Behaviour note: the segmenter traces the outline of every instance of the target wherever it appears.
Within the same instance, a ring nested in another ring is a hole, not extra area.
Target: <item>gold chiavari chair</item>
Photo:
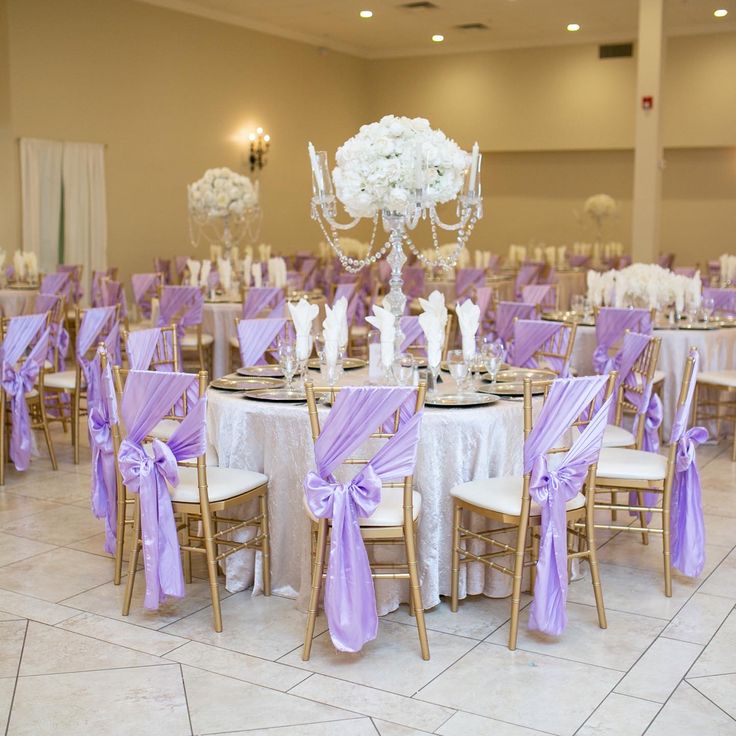
[[[672,487],[676,465],[677,443],[671,443],[666,457],[658,453],[622,448],[604,448],[599,459],[595,490],[596,495],[609,494],[615,491],[630,491],[636,494],[637,504],[603,503],[596,501],[595,509],[639,514],[641,520],[648,513],[661,514],[661,526],[645,525],[643,533],[641,527],[624,525],[595,523],[596,528],[630,532],[642,532],[642,540],[644,544],[648,543],[648,533],[662,534],[663,545],[665,595],[670,598],[672,594],[670,538],[670,518]],[[692,378],[694,359],[689,355],[686,360],[677,408],[684,406],[687,400],[687,390]],[[642,502],[644,492],[654,493],[661,501],[661,506],[654,504],[648,505]]]
[[[569,366],[575,340],[577,328],[577,322],[566,323],[561,324],[561,329],[544,342],[533,354],[533,358],[539,367],[558,372],[550,363],[550,359],[563,361],[565,365]],[[515,317],[514,321],[515,323],[519,320]]]
[[[34,389],[26,395],[26,401],[29,409],[30,429],[43,431],[53,471],[59,470],[49,427],[49,421],[46,411],[46,398],[44,377],[47,373],[46,367],[41,366]],[[5,391],[0,386],[0,486],[4,486],[7,461],[9,457],[9,447],[12,417],[10,413],[10,403],[7,399]],[[7,325],[12,318],[4,317],[0,319],[0,338],[4,341],[7,330]],[[46,326],[49,325],[51,315],[47,314]],[[21,358],[20,363],[26,358]]]
[[[370,564],[373,579],[408,579],[410,588],[410,609],[416,618],[422,659],[429,660],[430,656],[418,570],[416,536],[419,513],[421,506],[421,496],[413,489],[413,476],[407,476],[401,481],[383,483],[381,503],[370,518],[360,520],[362,536],[367,548],[384,545],[404,545],[406,562],[391,563],[374,561]],[[311,515],[305,501],[305,507],[312,521],[311,539],[312,559],[312,578],[306,631],[302,660],[307,661],[310,657],[323,579],[326,575],[328,542],[331,531],[329,519],[317,519]],[[333,402],[341,389],[333,387],[317,387],[309,379],[305,385],[312,438],[315,443],[320,435],[320,424],[317,409],[317,399],[319,395],[328,394]],[[374,439],[387,440],[394,436],[399,428],[400,417],[398,409],[393,419],[393,430],[387,433],[382,427],[369,436]],[[425,381],[420,381],[417,390],[415,412],[420,411],[424,405],[426,386]],[[341,464],[347,466],[365,466],[370,459],[349,456]]]
[[[451,582],[451,610],[456,613],[458,609],[460,564],[477,562],[511,577],[513,581],[508,649],[515,650],[517,641],[522,580],[524,568],[530,567],[530,593],[534,590],[535,568],[538,556],[541,527],[541,508],[530,499],[530,473],[522,476],[503,477],[472,481],[455,487],[450,491],[453,501],[453,526]],[[568,528],[568,567],[575,558],[588,560],[590,568],[599,626],[605,630],[607,625],[597,560],[594,521],[594,489],[596,485],[596,464],[589,467],[583,491],[566,504],[566,517]],[[532,380],[527,378],[524,382],[524,436],[525,442],[532,429]],[[463,518],[464,512],[471,512],[502,526],[474,532]],[[570,429],[581,428],[589,422],[597,408],[597,396],[571,425]],[[479,542],[492,551],[476,554],[467,547],[472,542]],[[605,398],[612,392],[615,380],[615,372],[609,376]],[[547,454],[566,452],[569,447],[554,447]],[[513,557],[512,567],[503,564],[503,558]],[[509,532],[517,534],[514,542],[507,542]],[[578,529],[572,528],[578,522]]]
[[[51,391],[57,401],[51,402],[57,410],[54,416],[48,416],[47,421],[58,421],[63,423],[67,420],[65,414],[69,407],[62,402],[62,394],[68,394],[71,400],[71,435],[73,450],[74,464],[79,464],[80,444],[79,419],[87,414],[86,401],[86,387],[79,357],[75,355],[75,368],[46,374],[45,379],[46,389]],[[93,359],[97,349],[98,342],[105,339],[110,331],[118,323],[119,305],[115,309],[114,316],[89,349],[84,357],[89,360]],[[75,307],[74,334],[78,333],[81,321],[85,311]]]
[[[178,463],[179,485],[171,490],[173,512],[179,517],[178,531],[181,537],[180,548],[182,552],[185,583],[192,583],[191,553],[202,554],[206,560],[213,612],[214,629],[218,633],[222,631],[222,618],[217,580],[217,565],[231,554],[249,549],[261,551],[264,595],[271,596],[270,544],[268,510],[268,477],[255,471],[207,466],[204,453],[194,462]],[[129,614],[140,550],[142,546],[139,496],[133,493],[133,546],[131,552],[122,612],[123,617]],[[252,501],[258,501],[258,513],[246,519],[238,519],[221,515]],[[234,531],[254,526],[256,535],[245,541],[235,541],[230,536]],[[205,370],[198,373],[199,401],[205,397],[208,379]],[[114,371],[119,404],[122,400],[120,371],[116,366]],[[171,418],[179,420],[183,419],[172,410]],[[120,445],[115,448],[116,458]],[[181,401],[187,401],[184,393]]]
[[[720,436],[723,422],[732,423],[733,437],[731,459],[736,463],[736,393],[736,370],[703,371],[698,374],[694,396],[693,415],[695,423],[715,423],[716,428],[715,437]]]

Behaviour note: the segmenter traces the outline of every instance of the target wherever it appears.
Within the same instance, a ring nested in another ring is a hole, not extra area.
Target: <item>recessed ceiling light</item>
[[[718,9],[714,11],[713,15],[718,18],[726,17],[728,14],[728,10],[726,9]]]
[[[373,11],[369,10],[361,10],[360,13],[360,17],[365,19],[373,17]]]
[[[432,41],[438,43],[443,42],[444,40],[444,35],[440,34],[434,34],[432,37]]]
[[[579,31],[581,27],[578,23],[569,23],[566,27],[567,30],[571,32],[575,32]]]

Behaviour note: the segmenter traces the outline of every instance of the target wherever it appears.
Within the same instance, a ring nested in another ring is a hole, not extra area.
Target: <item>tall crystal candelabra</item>
[[[413,173],[411,186],[404,207],[377,206],[372,216],[373,227],[367,253],[363,258],[354,258],[345,254],[340,247],[340,232],[354,228],[366,215],[355,216],[350,222],[342,223],[337,221],[337,202],[340,198],[335,192],[326,151],[316,151],[311,143],[308,147],[312,172],[313,195],[311,201],[311,217],[320,225],[326,240],[339,258],[342,266],[349,272],[356,273],[385,257],[392,269],[386,303],[396,320],[396,342],[398,350],[404,339],[400,327],[400,318],[404,313],[407,298],[403,290],[404,282],[402,272],[407,259],[405,247],[428,267],[450,270],[455,266],[462,249],[467,243],[477,222],[483,215],[480,178],[481,156],[476,142],[470,156],[459,151],[465,164],[459,171],[458,180],[461,184],[453,195],[444,199],[457,199],[456,222],[447,224],[440,217],[436,209],[437,200],[431,184],[438,179],[438,169],[417,144],[407,152],[412,161],[403,167],[411,166]],[[416,246],[410,234],[423,219],[429,221],[433,243],[433,254],[430,258]],[[439,241],[439,230],[455,233],[456,245],[449,254],[443,254]],[[379,218],[388,238],[376,248]]]

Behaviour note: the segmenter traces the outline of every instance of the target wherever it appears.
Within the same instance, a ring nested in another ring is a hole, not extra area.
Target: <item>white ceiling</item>
[[[150,3],[368,58],[396,57],[494,49],[612,41],[630,41],[636,38],[638,0],[431,0],[438,7],[427,10],[408,10],[400,6],[412,0],[142,0]],[[665,29],[671,35],[728,31],[736,31],[736,0],[665,0]],[[454,27],[467,23],[484,23],[489,30],[459,30]],[[718,19],[712,15],[715,8],[727,8],[730,12],[726,18]],[[366,21],[359,17],[360,9],[371,9],[375,15]],[[571,22],[579,23],[582,29],[576,33],[567,32],[565,26]],[[440,44],[431,42],[431,35],[442,33],[446,40]]]

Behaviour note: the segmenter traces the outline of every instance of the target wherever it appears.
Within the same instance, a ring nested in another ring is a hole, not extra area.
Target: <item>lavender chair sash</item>
[[[570,254],[566,257],[571,268],[579,268],[585,266],[589,264],[591,260],[591,256],[587,255],[579,254]]]
[[[102,303],[102,294],[101,287],[103,280],[107,275],[107,271],[100,271],[96,270],[92,273],[91,296],[91,303],[93,307],[104,306],[109,306]]]
[[[651,314],[649,310],[643,309],[611,308],[601,308],[596,319],[596,334],[597,346],[593,354],[592,362],[595,372],[599,374],[606,374],[615,369],[615,361],[609,354],[609,350],[624,334],[626,330],[633,330],[642,334],[651,334],[652,330]]]
[[[455,285],[455,293],[458,300],[465,297],[469,297],[473,287],[478,288],[485,285],[485,270],[482,268],[461,268],[456,270]]]
[[[170,284],[171,270],[171,259],[154,258],[154,267],[155,271],[163,275],[165,284]]]
[[[64,315],[62,315],[59,321],[50,323],[50,333],[48,346],[47,359],[51,364],[54,364],[54,358],[58,356],[58,369],[62,371],[65,370],[66,357],[68,352],[70,336],[64,325]],[[53,310],[62,297],[58,295],[50,293],[40,293],[35,297],[34,308],[35,313],[45,313]]]
[[[401,351],[405,351],[411,346],[422,346],[426,345],[426,339],[424,333],[417,316],[401,316],[400,321],[401,329],[404,335],[404,339],[401,345]]]
[[[736,313],[736,290],[728,288],[707,287],[703,289],[703,298],[712,298],[714,302],[714,311],[727,314],[732,314]]]
[[[531,284],[522,287],[522,301],[529,304],[549,306],[549,295],[554,293],[554,289],[552,284]]]
[[[175,272],[179,281],[181,281],[187,266],[188,256],[176,256],[174,260],[174,264]]]
[[[543,265],[535,262],[528,262],[522,264],[518,271],[515,283],[515,292],[518,298],[521,296],[522,288],[526,285],[532,284],[538,281]]]
[[[46,358],[50,330],[44,328],[46,318],[45,314],[14,317],[10,320],[6,337],[2,347],[2,388],[9,398],[12,418],[10,445],[10,456],[18,471],[25,471],[29,467],[31,450],[30,419],[26,396],[33,388]],[[33,340],[43,330],[43,332],[22,364],[17,365]]]
[[[339,464],[365,441],[370,434],[416,393],[412,388],[361,387],[347,388],[340,392],[315,444],[316,472],[311,471],[305,480],[306,502],[315,517],[332,519],[331,544],[325,593],[325,610],[333,643],[339,651],[356,652],[376,636],[378,622],[373,581],[369,562],[360,530],[359,519],[370,517],[380,502],[383,480],[397,479],[414,473],[422,412],[415,414],[402,424],[396,435],[386,442],[367,465],[348,483],[339,483],[332,474]]]
[[[481,324],[488,319],[488,313],[491,302],[493,291],[492,287],[481,286],[481,287],[476,288],[476,303],[480,310],[480,316]]]
[[[690,355],[694,360],[693,369],[684,404],[677,410],[670,436],[670,443],[676,443],[677,448],[672,488],[670,521],[672,565],[687,577],[698,577],[703,570],[705,559],[705,531],[702,506],[700,477],[697,466],[696,447],[707,440],[709,432],[703,427],[687,427],[699,367],[700,357],[697,349],[691,348]]]
[[[674,253],[668,253],[660,256],[658,260],[658,264],[662,267],[667,269],[671,269],[673,263],[675,258]]]
[[[99,306],[120,306],[119,312],[119,316],[123,318],[127,317],[127,301],[124,288],[122,283],[114,280],[106,280],[101,283],[100,288],[100,302]]]
[[[105,519],[105,537],[104,550],[110,554],[114,554],[116,543],[116,521],[117,517],[115,460],[112,436],[112,426],[118,424],[117,404],[110,363],[106,363],[104,372],[99,352],[94,358],[89,370],[95,377],[97,399],[88,409],[88,423],[92,453],[91,504],[93,513],[96,517]]]
[[[514,320],[518,319],[533,320],[538,318],[536,307],[535,305],[521,302],[507,302],[503,301],[498,304],[496,313],[495,326],[496,337],[500,339],[506,344],[513,338],[514,328]]]
[[[203,312],[203,295],[198,286],[165,286],[162,291],[157,326],[161,327],[176,323],[178,337],[183,337],[186,328],[201,324]]]
[[[81,274],[82,266],[74,264],[59,264],[57,267],[57,272],[66,273],[69,275],[68,287],[65,291],[65,296],[75,304],[79,303],[83,296],[83,292],[81,288]]]
[[[563,331],[562,348],[566,349],[570,331],[569,327],[561,323],[547,322],[539,320],[517,320],[514,324],[514,339],[511,347],[509,360],[512,366],[538,368],[538,362],[533,353],[541,349],[547,341]],[[561,378],[565,378],[569,373],[568,361],[564,357],[549,356],[545,358],[549,365]]]
[[[129,333],[126,343],[126,349],[129,367],[134,370],[149,370],[157,347],[162,336],[161,328],[157,327],[144,330],[139,330]],[[169,369],[173,371],[173,366]]]
[[[404,284],[404,288],[406,295],[410,298],[416,298],[423,295],[424,291],[425,277],[425,270],[421,267],[406,267],[403,272]]]
[[[286,318],[271,318],[267,319],[245,319],[238,322],[237,331],[242,366],[251,366],[265,363],[264,356],[265,351],[270,347],[286,323]]]
[[[131,280],[134,301],[138,308],[141,315],[148,320],[151,316],[151,301],[152,293],[156,286],[159,278],[157,273],[140,273],[132,275]]]
[[[530,609],[529,628],[558,636],[566,627],[567,563],[566,503],[580,492],[590,465],[597,462],[612,400],[611,395],[601,406],[567,452],[553,464],[546,453],[559,441],[563,434],[580,415],[593,399],[605,389],[607,376],[593,376],[582,378],[557,380],[553,383],[540,415],[524,445],[524,472],[530,476],[529,487],[530,496],[541,507],[541,534],[533,601]]]
[[[129,434],[121,444],[118,458],[121,475],[126,486],[132,493],[139,493],[146,587],[144,606],[155,611],[166,596],[184,597],[184,581],[176,526],[168,484],[176,488],[179,481],[177,462],[200,456],[205,452],[205,421],[206,399],[199,400],[175,430],[166,444],[157,439],[152,442],[152,456],[143,449],[143,440],[197,378],[190,374],[167,372],[131,371],[128,376],[121,405],[121,414]]]
[[[253,287],[248,290],[243,306],[243,310],[242,315],[243,319],[254,319],[266,309],[271,307],[271,312],[276,307],[280,299],[283,299],[283,289],[276,287]]]
[[[314,289],[316,285],[316,281],[318,274],[318,268],[317,270],[318,260],[315,258],[304,258],[299,266],[299,270],[304,280],[304,284],[303,288],[308,291]]]
[[[39,290],[41,294],[59,295],[66,291],[70,280],[70,272],[58,272],[56,273],[47,274],[42,280]]]

